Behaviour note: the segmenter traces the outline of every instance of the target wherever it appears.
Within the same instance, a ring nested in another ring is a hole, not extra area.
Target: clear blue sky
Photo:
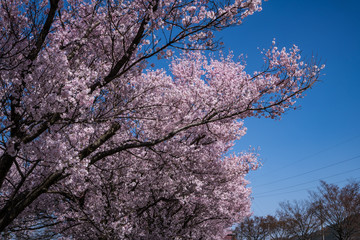
[[[247,55],[248,69],[255,70],[257,66],[261,66],[261,57],[257,48],[267,48],[275,37],[279,46],[289,47],[293,44],[298,45],[302,51],[302,55],[309,58],[314,54],[321,62],[326,64],[321,81],[314,88],[310,90],[305,98],[300,100],[301,109],[286,113],[280,121],[276,121],[268,119],[249,119],[245,121],[248,131],[247,135],[237,142],[234,151],[247,150],[249,145],[261,148],[259,152],[263,166],[258,170],[250,174],[248,178],[252,182],[253,194],[253,210],[256,215],[274,214],[279,202],[287,200],[304,199],[308,197],[308,190],[315,190],[319,183],[319,178],[331,183],[344,185],[349,178],[360,178],[360,52],[360,1],[356,0],[339,1],[335,0],[271,0],[263,4],[263,11],[247,18],[243,25],[229,29],[219,34],[225,44],[225,50],[230,49],[234,51],[235,55],[243,53]]]

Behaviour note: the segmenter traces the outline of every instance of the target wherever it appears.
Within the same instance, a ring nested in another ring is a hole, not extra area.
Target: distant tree
[[[269,219],[264,217],[253,216],[247,218],[236,227],[235,232],[236,236],[238,240],[262,240],[266,238],[268,236],[269,232]]]
[[[284,202],[280,203],[280,208],[277,213],[284,222],[287,227],[286,228],[294,239],[303,240],[308,240],[319,230],[320,222],[313,208],[312,207],[311,202],[307,201],[295,201],[292,203],[288,202]]]
[[[290,231],[289,226],[286,221],[286,220],[272,216],[268,216],[267,219],[268,226],[269,232],[269,236],[271,240],[286,240],[290,239],[291,235]]]
[[[325,222],[327,226],[338,240],[344,240],[359,239],[354,237],[360,232],[360,183],[357,181],[351,181],[342,188],[334,184],[329,184],[321,180],[321,184],[317,192],[311,192],[311,197],[315,211],[319,219]]]

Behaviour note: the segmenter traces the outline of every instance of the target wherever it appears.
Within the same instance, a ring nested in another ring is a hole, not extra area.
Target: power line
[[[294,178],[301,176],[318,171],[335,166],[341,164],[345,162],[347,162],[360,157],[360,155],[357,155],[357,156],[347,159],[322,167],[302,173],[292,176],[281,179],[267,183],[259,185],[256,185],[252,187],[257,187],[270,185],[275,183],[282,182],[282,181]]]
[[[306,191],[304,190],[308,191],[316,187],[311,187],[313,188],[307,188],[296,190],[280,193],[267,195],[263,196],[255,197],[258,198],[264,198],[273,196],[284,195],[290,193],[298,192],[302,191]],[[339,183],[349,181],[347,180],[343,180],[341,181],[335,182],[332,184],[337,184]],[[353,179],[355,180],[360,179],[360,177],[356,178]]]
[[[294,185],[286,187],[280,188],[270,191],[259,193],[256,196],[278,191],[283,190],[284,190],[295,187],[299,186],[304,185],[315,182],[325,179],[331,178],[337,176],[345,174],[359,170],[360,170],[360,167],[358,168],[347,171],[336,174],[335,174],[325,177],[310,181]]]
[[[352,137],[325,148],[319,151],[304,157],[294,162],[288,164],[284,166],[273,171],[272,173],[277,172],[284,169],[304,161],[308,159],[318,155],[332,149],[342,145],[346,143],[350,142],[360,137],[360,135],[355,135],[357,136]]]

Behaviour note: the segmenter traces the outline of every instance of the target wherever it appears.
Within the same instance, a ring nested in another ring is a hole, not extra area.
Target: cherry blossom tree
[[[214,33],[227,27],[241,23],[243,19],[261,9],[261,0],[212,1],[208,0],[86,0],[2,0],[0,4],[0,94],[1,98],[0,203],[0,231],[3,236],[14,237],[18,232],[28,236],[42,228],[59,237],[74,239],[218,239],[225,227],[249,215],[250,193],[245,176],[249,170],[257,168],[256,154],[252,151],[228,155],[228,150],[247,132],[242,120],[249,117],[279,118],[287,109],[295,108],[295,101],[318,80],[321,68],[312,63],[303,63],[296,45],[290,49],[280,49],[273,43],[269,50],[264,50],[264,68],[251,74],[246,72],[243,61],[235,61],[233,56],[208,56],[208,50],[219,50],[219,45]],[[172,62],[168,70],[157,69],[152,66],[156,58]]]

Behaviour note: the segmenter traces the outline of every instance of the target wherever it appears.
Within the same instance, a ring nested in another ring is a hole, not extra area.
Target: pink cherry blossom
[[[209,57],[207,50],[218,50],[214,32],[241,22],[244,18],[261,10],[261,0],[220,1],[219,5],[207,0],[150,0],[109,1],[51,0],[36,1],[4,0],[0,4],[0,94],[1,98],[0,199],[0,237],[11,238],[18,233],[24,235],[48,234],[65,239],[219,239],[225,228],[250,214],[250,189],[245,178],[248,172],[258,167],[257,153],[251,150],[229,155],[228,150],[247,132],[242,119],[250,117],[280,118],[285,111],[295,107],[295,101],[316,82],[323,67],[303,63],[297,47],[279,49],[274,42],[270,49],[263,51],[265,68],[253,73],[245,72],[245,62],[235,61],[232,54]],[[170,63],[169,69],[154,69],[156,57]]]

